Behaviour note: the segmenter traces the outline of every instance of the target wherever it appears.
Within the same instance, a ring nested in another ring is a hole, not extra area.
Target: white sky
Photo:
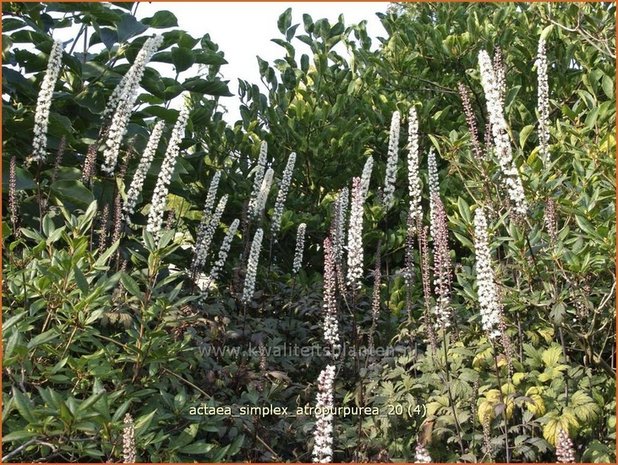
[[[376,46],[376,37],[387,35],[375,13],[386,11],[389,2],[184,2],[144,2],[139,5],[136,15],[138,19],[152,16],[157,11],[168,10],[175,14],[178,20],[178,27],[197,38],[209,33],[211,38],[225,54],[228,64],[221,67],[222,78],[229,81],[228,85],[232,93],[237,94],[237,79],[241,78],[261,86],[256,55],[270,62],[284,56],[284,49],[269,40],[273,38],[283,38],[277,27],[277,19],[284,10],[292,6],[292,24],[300,23],[297,34],[304,33],[302,22],[302,14],[307,13],[315,20],[326,17],[333,25],[337,20],[339,14],[343,14],[346,25],[354,24],[367,19],[367,31]],[[221,97],[220,102],[228,108],[229,113],[225,119],[230,123],[240,118],[238,108],[239,101],[234,97]],[[293,41],[295,47],[304,46],[300,41]]]

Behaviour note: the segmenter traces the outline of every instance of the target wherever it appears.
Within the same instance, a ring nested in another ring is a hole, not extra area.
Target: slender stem
[[[447,334],[445,331],[442,338],[443,343],[444,359],[444,364],[447,381],[447,391],[456,427],[460,449],[462,456],[465,454],[465,449],[463,445],[462,432],[461,426],[457,417],[457,414],[453,396],[452,397],[451,384],[451,379],[449,366],[448,361]]]
[[[502,392],[502,386],[497,359],[496,352],[496,348],[494,344],[494,363],[496,371],[500,401],[504,406],[503,416],[504,420],[505,440],[505,444],[506,462],[510,464],[509,434],[508,431],[507,406]]]

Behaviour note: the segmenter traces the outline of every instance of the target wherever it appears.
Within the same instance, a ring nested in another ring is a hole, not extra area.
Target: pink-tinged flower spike
[[[400,113],[396,111],[392,115],[389,141],[388,154],[385,177],[383,195],[383,205],[388,206],[393,201],[394,195],[398,161],[400,122]]]
[[[314,438],[314,442],[312,454],[314,463],[330,463],[333,459],[333,441],[334,397],[334,382],[336,370],[334,365],[329,365],[322,370],[318,378],[318,392],[316,400],[316,416],[317,420],[313,434]]]
[[[432,461],[431,457],[428,452],[426,448],[422,445],[421,444],[417,444],[415,450],[415,459],[414,463],[431,463]]]
[[[418,133],[419,127],[417,114],[415,109],[411,108],[409,114],[408,139],[407,152],[408,150],[408,182],[410,202],[409,215],[410,224],[413,229],[418,219],[422,219],[421,194],[421,183],[419,173],[419,148]]]
[[[522,182],[518,170],[513,161],[512,150],[502,104],[499,87],[489,55],[484,50],[479,53],[479,63],[482,85],[486,96],[487,108],[495,149],[501,170],[506,189],[516,214],[525,215],[527,208]]]
[[[19,209],[18,204],[16,185],[16,157],[12,156],[10,160],[9,169],[9,176],[8,209],[10,218],[10,222],[12,226],[12,230],[13,234],[17,234],[17,228],[19,215],[18,214]]]
[[[550,135],[549,132],[549,97],[548,74],[548,65],[546,53],[546,44],[544,39],[539,40],[536,63],[538,88],[537,92],[538,100],[538,108],[539,126],[538,130],[539,136],[539,152],[542,159],[545,162],[549,161],[549,151],[548,147]]]
[[[466,121],[470,135],[470,139],[472,147],[472,150],[477,160],[484,160],[484,153],[481,147],[476,119],[473,110],[470,98],[470,91],[468,87],[461,83],[458,84],[458,89],[464,111]]]
[[[47,133],[52,97],[62,63],[62,43],[59,41],[54,41],[50,54],[45,75],[42,82],[38,96],[34,119],[34,126],[33,151],[31,156],[29,157],[28,162],[42,162],[46,159],[47,153]]]
[[[487,220],[483,210],[480,206],[475,212],[474,223],[475,232],[474,243],[476,258],[476,277],[478,289],[478,295],[481,312],[482,325],[491,340],[500,335],[499,327],[501,316],[501,310],[490,253]]]
[[[133,213],[139,196],[142,190],[145,179],[157,149],[165,124],[163,121],[159,121],[155,126],[151,134],[130,186],[123,208],[123,212],[126,222],[130,224],[130,217]]]
[[[361,184],[362,188],[363,196],[366,199],[369,191],[371,175],[372,173],[374,161],[371,155],[366,161],[362,171],[361,180]]]
[[[306,224],[302,223],[298,226],[297,233],[296,244],[294,257],[293,264],[292,274],[297,274],[300,270],[302,266],[304,248],[305,244],[305,240]]]
[[[348,232],[347,255],[347,284],[350,289],[359,289],[361,285],[360,280],[363,274],[363,246],[362,241],[363,219],[363,208],[364,200],[360,178],[354,177],[352,183],[352,194],[351,207]]]
[[[204,205],[202,217],[200,224],[197,231],[195,244],[200,244],[203,240],[204,236],[212,217],[212,213],[221,175],[221,171],[217,170],[212,178]]]
[[[136,463],[137,456],[135,440],[135,433],[133,419],[131,415],[127,413],[124,418],[123,437],[123,463]]]
[[[263,229],[259,228],[254,235],[247,266],[247,270],[244,285],[243,294],[241,300],[242,303],[246,304],[250,303],[254,295],[259,259],[263,237]]]
[[[191,268],[194,273],[200,272],[206,261],[213,238],[218,226],[219,226],[229,196],[226,194],[221,197],[214,213],[210,219],[206,228],[199,242],[195,244],[195,256]]]
[[[558,463],[575,463],[575,453],[572,441],[569,437],[567,432],[562,429],[561,428],[557,436],[556,449],[556,458]]]
[[[336,357],[339,355],[341,349],[337,315],[336,282],[336,276],[335,257],[331,239],[327,237],[324,241],[324,267],[323,300],[324,317],[323,328],[323,333],[327,351],[331,356]]]
[[[104,160],[101,170],[109,175],[113,174],[115,168],[117,163],[118,156],[123,138],[126,133],[128,122],[139,93],[139,84],[142,78],[146,66],[153,54],[157,51],[163,40],[162,36],[157,35],[151,38],[147,39],[128,72],[123,78],[117,88],[113,93],[103,118],[115,107],[115,112],[113,116],[107,132],[107,137],[103,154]]]
[[[289,157],[283,173],[278,193],[276,198],[273,216],[271,219],[271,231],[274,236],[280,229],[284,206],[292,179],[293,171],[296,159],[296,153],[292,152]]]
[[[448,328],[451,324],[451,308],[450,303],[451,281],[451,275],[452,269],[448,245],[448,221],[444,206],[439,196],[435,195],[434,198],[435,212],[432,220],[435,233],[433,244],[434,254],[434,287],[436,298],[436,305],[434,311],[436,316],[436,320],[441,327]]]
[[[249,203],[248,216],[251,218],[255,217],[256,202],[258,197],[266,169],[268,146],[267,141],[262,141],[261,144],[257,165],[255,169],[254,183]]]
[[[163,215],[167,201],[167,197],[172,176],[180,149],[180,146],[188,120],[189,114],[189,109],[186,103],[180,113],[172,132],[158,179],[153,193],[147,225],[147,229],[157,240],[161,229],[163,221]]]

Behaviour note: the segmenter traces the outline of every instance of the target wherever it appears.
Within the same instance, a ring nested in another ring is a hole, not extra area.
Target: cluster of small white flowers
[[[151,204],[147,225],[147,230],[153,234],[157,239],[161,229],[163,220],[163,215],[167,201],[168,189],[180,149],[180,144],[188,121],[189,113],[188,105],[185,105],[180,112],[178,119],[173,129],[153,194]]]
[[[419,444],[417,444],[415,450],[415,462],[413,463],[431,463],[432,461],[431,456],[430,456],[428,451],[423,445]]]
[[[127,413],[124,418],[123,437],[123,463],[136,463],[137,455],[135,440],[135,433],[133,419],[131,415]]]
[[[434,218],[435,212],[435,199],[437,195],[439,198],[439,181],[437,167],[437,163],[433,146],[428,153],[428,178],[429,190],[430,212],[430,231],[432,238],[435,238],[435,232],[434,228],[435,222]]]
[[[517,214],[522,215],[526,213],[527,207],[522,182],[512,156],[512,150],[502,106],[499,87],[490,58],[486,51],[482,50],[479,54],[479,65],[482,85],[486,96],[487,107],[495,148],[503,177],[509,197],[513,204],[514,210]]]
[[[323,333],[328,353],[334,357],[338,356],[340,352],[340,340],[337,316],[336,281],[336,275],[335,252],[331,239],[327,237],[324,241],[324,264],[323,287],[323,304],[324,314]]]
[[[350,289],[356,289],[360,288],[360,282],[363,272],[363,249],[362,240],[363,218],[363,208],[364,200],[360,178],[354,176],[352,184],[352,194],[348,232],[347,253],[347,284]]]
[[[219,274],[226,262],[232,242],[240,224],[240,219],[235,219],[230,226],[224,238],[218,253],[217,261],[213,265],[209,275],[200,288],[207,293],[212,283],[218,278]]]
[[[340,264],[342,263],[345,238],[345,225],[349,201],[349,190],[347,187],[343,187],[340,191],[336,201],[335,212],[335,223],[332,236],[336,263]]]
[[[536,64],[537,71],[538,93],[539,133],[539,152],[544,162],[549,161],[549,151],[548,146],[550,137],[548,128],[549,122],[549,97],[548,74],[548,66],[546,52],[546,44],[544,39],[539,40]]]
[[[204,265],[215,233],[220,222],[229,196],[226,194],[221,197],[218,203],[214,213],[210,219],[202,237],[200,241],[195,244],[195,256],[191,267],[194,272],[199,272]]]
[[[493,67],[495,75],[497,85],[499,93],[499,97],[500,105],[503,107],[505,103],[506,93],[506,68],[502,51],[500,47],[496,47],[494,52]]]
[[[478,290],[478,295],[481,312],[482,324],[483,328],[491,339],[495,338],[500,335],[499,327],[501,311],[491,260],[489,244],[487,220],[483,210],[480,206],[475,213],[474,222],[475,232],[474,243],[476,258],[476,274]]]
[[[397,171],[399,145],[400,125],[400,113],[396,111],[392,115],[389,141],[388,154],[383,193],[383,205],[388,206],[392,201],[394,197],[395,186]]]
[[[255,172],[254,182],[249,204],[248,214],[250,218],[257,216],[255,212],[256,207],[256,203],[259,195],[266,168],[268,145],[266,141],[261,141],[260,152]]]
[[[123,213],[126,222],[130,224],[130,217],[134,212],[135,205],[137,204],[138,197],[142,190],[145,179],[153,159],[165,125],[164,121],[159,121],[155,126],[151,134],[139,164],[136,170],[128,192],[126,200],[123,207]]]
[[[249,257],[247,266],[247,270],[244,285],[243,294],[241,300],[244,304],[248,304],[252,299],[254,294],[259,260],[259,256],[263,238],[263,229],[259,228],[256,232],[253,239]]]
[[[568,433],[561,428],[557,436],[556,447],[556,458],[558,463],[575,463],[575,452],[572,441],[569,436]]]
[[[271,220],[271,231],[274,235],[279,231],[285,203],[291,182],[294,167],[296,159],[296,153],[292,152],[289,157],[283,173],[278,193],[276,198],[274,210]]]
[[[133,107],[138,96],[139,84],[144,73],[145,67],[161,44],[163,40],[162,36],[157,35],[145,41],[133,64],[118,86],[114,91],[104,115],[105,119],[110,108],[115,108],[115,112],[108,130],[103,156],[104,160],[101,170],[109,175],[111,175],[116,167],[118,156],[123,138],[126,132],[128,123]]]
[[[334,382],[336,369],[334,365],[327,365],[321,372],[318,378],[318,393],[316,399],[316,411],[320,413],[316,415],[317,420],[313,434],[314,438],[314,442],[312,454],[314,463],[328,463],[332,462],[333,448],[333,428],[334,388]]]
[[[300,270],[302,266],[302,262],[303,258],[305,237],[306,227],[306,223],[301,223],[298,227],[297,232],[296,245],[294,258],[293,263],[293,268],[292,273],[297,274]]]
[[[198,227],[195,244],[201,243],[207,228],[210,222],[221,175],[221,171],[217,170],[213,176],[208,191],[203,210],[202,218]]]
[[[118,85],[114,89],[104,111],[103,116],[104,121],[112,115],[121,104],[127,94],[132,88],[137,89],[145,70],[146,66],[163,41],[163,36],[159,35],[155,35],[145,41],[132,66],[123,77]]]
[[[254,218],[259,218],[264,211],[271,188],[273,180],[274,172],[272,168],[268,168],[268,169],[263,177],[261,184],[260,189],[257,195],[253,212]]]
[[[34,119],[34,126],[33,151],[31,157],[29,157],[29,162],[41,162],[46,159],[47,151],[47,133],[52,96],[62,63],[62,42],[58,41],[54,41],[49,57],[46,72],[44,76],[38,96]]]
[[[366,161],[364,165],[361,177],[361,185],[364,199],[366,199],[369,189],[370,185],[370,181],[373,168],[374,161],[371,155]]]
[[[408,141],[408,177],[410,204],[410,222],[415,226],[418,219],[422,219],[421,196],[421,183],[419,173],[419,152],[418,129],[418,117],[415,109],[411,108],[409,114]]]

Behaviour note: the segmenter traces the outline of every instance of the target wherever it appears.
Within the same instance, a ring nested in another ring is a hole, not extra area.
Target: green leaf
[[[522,148],[523,149],[528,138],[534,129],[534,125],[527,125],[520,131],[519,138],[519,142],[520,148]]]
[[[118,37],[118,42],[123,42],[129,39],[146,31],[149,28],[143,24],[130,14],[123,14],[120,22],[117,27]]]
[[[89,287],[88,281],[83,273],[77,265],[75,265],[74,268],[74,274],[76,283],[82,294],[82,296],[86,295],[88,293]]]
[[[141,21],[142,23],[154,28],[163,28],[178,27],[178,23],[177,18],[172,12],[165,10],[158,11],[151,17],[142,19]]]
[[[178,47],[174,47],[171,51],[171,60],[175,67],[177,72],[181,72],[186,70],[190,68],[194,63],[194,57],[193,53],[190,49],[186,48]]]
[[[277,22],[277,26],[281,34],[285,34],[287,30],[290,26],[291,25],[292,13],[292,8],[287,8],[279,17]]]
[[[24,394],[15,387],[13,387],[12,391],[14,400],[18,411],[23,418],[30,423],[34,423],[36,420],[32,412],[34,407],[32,401]]]
[[[32,349],[44,344],[48,343],[55,339],[59,336],[54,328],[47,331],[36,336],[28,343],[27,348]]]
[[[184,89],[194,92],[216,96],[231,96],[234,95],[230,92],[226,83],[219,80],[205,80],[197,78],[193,78],[185,81],[182,85]]]
[[[614,94],[615,84],[611,77],[607,75],[604,75],[602,79],[602,86],[603,90],[607,97],[611,100],[614,98]]]
[[[120,280],[127,291],[132,295],[143,301],[143,294],[140,289],[138,284],[131,276],[124,272],[120,275]]]
[[[215,446],[215,445],[202,442],[197,442],[184,447],[179,450],[180,453],[189,454],[205,454],[211,451]]]
[[[19,430],[20,431],[15,431],[3,436],[2,439],[3,442],[8,442],[19,441],[37,436],[39,433],[31,431]]]
[[[51,186],[51,192],[56,198],[64,204],[69,203],[75,206],[85,209],[95,200],[91,192],[78,180],[61,180],[54,182]]]

